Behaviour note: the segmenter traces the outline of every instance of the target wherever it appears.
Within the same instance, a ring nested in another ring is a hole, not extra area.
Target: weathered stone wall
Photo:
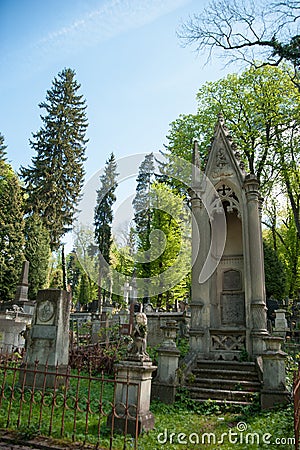
[[[161,328],[161,326],[165,325],[167,321],[173,320],[177,321],[179,327],[178,334],[180,336],[187,335],[188,330],[190,321],[190,314],[185,312],[152,312],[150,313],[146,313],[148,322],[148,331],[147,342],[148,346],[154,347],[159,345],[163,342],[164,338],[164,334]]]

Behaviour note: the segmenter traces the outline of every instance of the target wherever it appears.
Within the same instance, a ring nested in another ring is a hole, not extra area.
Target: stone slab
[[[32,329],[32,339],[50,339],[54,340],[56,337],[56,326],[48,325],[35,325]]]
[[[242,288],[241,275],[240,271],[235,270],[231,269],[233,270],[228,270],[224,272],[223,277],[223,290],[225,291],[229,290],[230,291],[240,291]]]
[[[222,310],[222,323],[225,325],[229,325],[233,326],[240,325],[245,325],[245,301],[243,293],[237,293],[235,294],[221,294]]]

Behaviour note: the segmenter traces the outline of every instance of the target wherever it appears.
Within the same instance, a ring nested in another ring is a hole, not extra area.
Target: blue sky
[[[41,126],[39,103],[44,101],[47,90],[51,88],[52,80],[65,66],[73,69],[87,103],[87,113],[89,124],[86,169],[86,183],[99,173],[112,151],[117,159],[141,153],[158,152],[166,141],[170,123],[182,113],[192,113],[196,111],[196,94],[202,83],[219,79],[225,75],[224,62],[216,60],[205,66],[206,56],[196,54],[191,47],[183,48],[176,34],[182,22],[186,21],[194,13],[200,13],[207,0],[0,0],[0,132],[4,135],[9,160],[16,172],[21,165],[28,166],[34,153],[29,144],[29,139]],[[123,182],[117,189],[116,219],[115,230],[123,222],[129,222],[132,217],[131,203],[134,192],[134,182]],[[91,201],[89,214],[93,215],[94,201]]]
[[[5,137],[9,161],[17,171],[21,165],[28,165],[34,154],[29,145],[30,135],[41,127],[39,103],[45,99],[46,90],[50,88],[53,78],[65,67],[73,68],[88,106],[87,113],[89,122],[86,170],[88,179],[95,171],[103,166],[110,153],[114,152],[117,158],[141,152],[156,152],[163,147],[170,123],[181,113],[190,113],[196,110],[195,93],[205,81],[217,79],[224,75],[221,62],[217,60],[203,68],[205,57],[197,54],[190,48],[182,48],[176,34],[180,23],[203,8],[205,1],[179,0],[30,0],[0,0],[0,91],[1,105],[0,131]]]

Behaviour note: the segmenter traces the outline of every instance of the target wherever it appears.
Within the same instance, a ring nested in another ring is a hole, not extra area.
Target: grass
[[[293,449],[293,404],[269,411],[261,411],[257,402],[249,406],[220,405],[212,401],[200,404],[190,399],[185,391],[181,390],[176,401],[172,406],[156,401],[151,404],[151,411],[155,417],[155,429],[141,434],[138,441],[138,450],[169,450],[204,449],[210,450],[247,449]],[[101,448],[109,448],[110,432],[106,425],[106,416],[98,422],[99,399],[102,395],[102,408],[106,414],[110,413],[113,396],[113,383],[100,382],[102,380],[71,379],[68,391],[62,386],[57,392],[53,414],[51,413],[53,406],[53,394],[51,390],[46,390],[43,396],[39,390],[34,393],[32,408],[30,406],[32,395],[31,389],[26,389],[22,397],[21,391],[13,380],[18,381],[11,369],[7,374],[4,386],[5,398],[2,402],[0,416],[0,428],[6,428],[17,431],[20,439],[29,440],[39,435],[46,436],[50,434],[53,438],[69,441],[74,440],[93,444],[97,442],[98,431],[99,427]],[[298,357],[289,357],[287,359],[287,385],[291,388],[293,372],[297,366]],[[116,434],[113,441],[113,450],[124,449],[124,437]],[[126,436],[126,449],[134,448],[133,438]],[[93,413],[87,415],[86,400],[90,394],[90,409]],[[63,431],[61,427],[62,415],[65,408],[64,425]],[[0,372],[0,391],[4,374]],[[6,416],[10,409],[10,422],[7,423]],[[12,393],[11,388],[14,383],[16,387]],[[13,394],[14,401],[9,401]],[[76,429],[74,433],[74,423],[76,423]],[[67,407],[63,408],[64,403]]]
[[[293,425],[293,409],[291,404],[283,408],[271,411],[259,411],[256,406],[243,408],[237,407],[221,406],[209,401],[199,406],[190,408],[179,401],[171,406],[155,403],[150,407],[155,416],[155,429],[142,435],[139,439],[139,450],[201,449],[214,450],[218,448],[223,450],[232,449],[291,449],[295,448],[292,440],[294,436]]]

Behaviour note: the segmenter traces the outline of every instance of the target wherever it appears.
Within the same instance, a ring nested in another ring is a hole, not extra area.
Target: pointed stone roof
[[[232,181],[242,186],[245,178],[244,165],[240,158],[240,155],[238,151],[237,146],[225,124],[223,116],[219,113],[214,133],[206,167],[205,173],[211,180],[214,184],[223,179],[232,179]]]

